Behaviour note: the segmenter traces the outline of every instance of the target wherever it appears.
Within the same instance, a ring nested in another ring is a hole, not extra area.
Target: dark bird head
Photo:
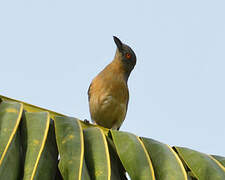
[[[117,59],[121,61],[124,67],[124,68],[128,74],[129,77],[131,71],[132,71],[136,64],[136,56],[133,50],[127,45],[122,43],[120,39],[115,36],[113,36],[115,43],[117,47],[116,56]]]

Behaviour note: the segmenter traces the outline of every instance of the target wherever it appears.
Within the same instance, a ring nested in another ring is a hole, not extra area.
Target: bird
[[[114,58],[92,81],[88,89],[88,95],[89,107],[92,123],[102,126],[106,128],[115,130],[119,130],[126,116],[128,106],[129,98],[129,91],[127,83],[131,72],[134,68],[136,64],[136,56],[134,51],[129,46],[125,44],[117,37],[113,35],[113,38],[117,48]]]

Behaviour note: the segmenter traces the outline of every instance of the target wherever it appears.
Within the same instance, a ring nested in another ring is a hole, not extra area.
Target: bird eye
[[[131,54],[130,53],[126,53],[126,55],[125,55],[127,59],[130,59],[131,58]]]

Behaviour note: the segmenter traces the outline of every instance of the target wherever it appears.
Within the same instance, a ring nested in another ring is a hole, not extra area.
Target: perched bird
[[[119,38],[113,36],[117,49],[113,61],[108,65],[93,79],[91,84],[88,90],[89,107],[92,121],[97,124],[106,128],[115,129],[119,130],[125,118],[127,110],[129,98],[129,92],[127,84],[128,79],[131,72],[135,66],[136,62],[136,56],[133,50],[127,45],[122,43]]]

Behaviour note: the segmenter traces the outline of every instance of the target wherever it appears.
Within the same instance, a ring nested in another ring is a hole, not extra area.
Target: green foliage
[[[86,124],[75,118],[68,117],[58,113],[41,108],[8,98],[0,96],[0,180],[57,180],[61,179],[70,180],[127,180],[125,173],[127,172],[132,180],[196,180],[225,180],[225,157],[204,154],[187,148],[179,147],[170,147],[169,145],[147,138],[142,138],[130,133],[110,130],[97,126]]]

